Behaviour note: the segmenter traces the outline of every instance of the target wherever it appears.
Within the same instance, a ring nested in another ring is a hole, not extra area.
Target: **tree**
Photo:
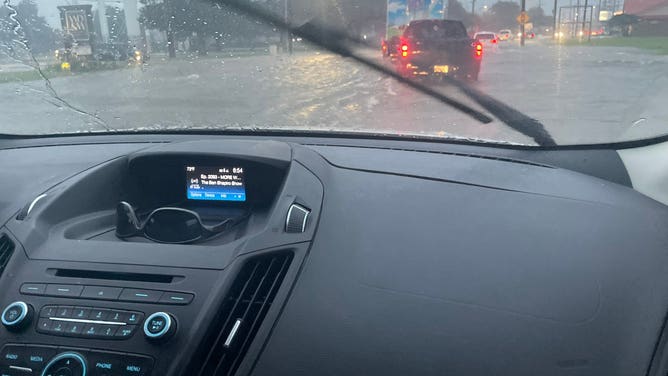
[[[467,11],[461,3],[457,0],[447,0],[447,11],[446,18],[449,19],[462,21],[467,28],[477,23],[475,17],[471,13]]]
[[[517,2],[505,1],[501,1],[492,5],[489,11],[483,18],[483,23],[486,28],[495,30],[511,28],[512,29],[516,27],[517,23],[516,19],[520,12],[520,7]]]
[[[14,7],[7,6],[0,8],[0,40],[6,45],[12,45],[17,48],[16,41],[26,41],[31,53],[43,53],[48,52],[54,49],[56,44],[57,34],[48,24],[45,19],[38,14],[38,8],[33,0],[23,0]],[[16,12],[15,21],[10,16],[14,11]]]
[[[527,13],[530,17],[530,21],[534,26],[538,27],[549,26],[551,27],[553,23],[553,17],[544,15],[544,10],[540,7],[533,7],[528,10]]]
[[[260,36],[264,35],[270,31],[270,27],[257,21],[249,16],[238,13],[230,9],[206,0],[168,0],[158,3],[147,0],[141,0],[144,5],[140,14],[140,22],[150,29],[154,29],[166,32],[171,56],[175,56],[174,43],[189,40],[194,50],[200,54],[207,54],[207,41],[212,39],[218,44],[242,44],[247,45]],[[282,2],[278,0],[266,0],[257,3],[278,11]]]

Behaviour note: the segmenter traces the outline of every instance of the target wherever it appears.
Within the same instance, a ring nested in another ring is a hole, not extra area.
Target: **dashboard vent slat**
[[[253,257],[245,262],[232,284],[227,294],[211,329],[212,336],[204,340],[201,348],[206,354],[199,366],[198,376],[214,376],[233,375],[241,364],[253,340],[273,302],[292,261],[293,255],[290,251]]]
[[[13,253],[15,246],[12,240],[6,235],[2,234],[0,237],[0,275],[1,277]]]

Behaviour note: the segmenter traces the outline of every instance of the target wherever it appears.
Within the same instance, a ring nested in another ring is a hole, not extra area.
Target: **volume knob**
[[[31,321],[33,309],[29,304],[21,301],[17,301],[8,305],[3,311],[1,317],[1,322],[8,330],[15,331],[22,329]]]

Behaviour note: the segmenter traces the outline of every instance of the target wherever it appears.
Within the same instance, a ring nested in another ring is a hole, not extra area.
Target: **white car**
[[[493,46],[498,44],[499,37],[494,33],[493,32],[481,31],[483,32],[478,32],[474,34],[474,39],[484,45],[486,45]]]
[[[499,35],[499,40],[501,41],[505,41],[513,39],[513,35],[512,31],[508,29],[503,29],[505,30],[500,30]]]

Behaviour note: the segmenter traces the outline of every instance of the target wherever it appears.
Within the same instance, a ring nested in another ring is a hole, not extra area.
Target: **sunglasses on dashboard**
[[[198,213],[191,210],[173,207],[166,207],[155,209],[141,222],[131,204],[121,200],[117,207],[116,214],[116,236],[120,238],[127,238],[135,236],[143,236],[148,239],[159,243],[178,244],[194,243],[224,232],[240,223],[248,217],[248,213],[238,217],[227,219],[215,225],[205,225]]]

